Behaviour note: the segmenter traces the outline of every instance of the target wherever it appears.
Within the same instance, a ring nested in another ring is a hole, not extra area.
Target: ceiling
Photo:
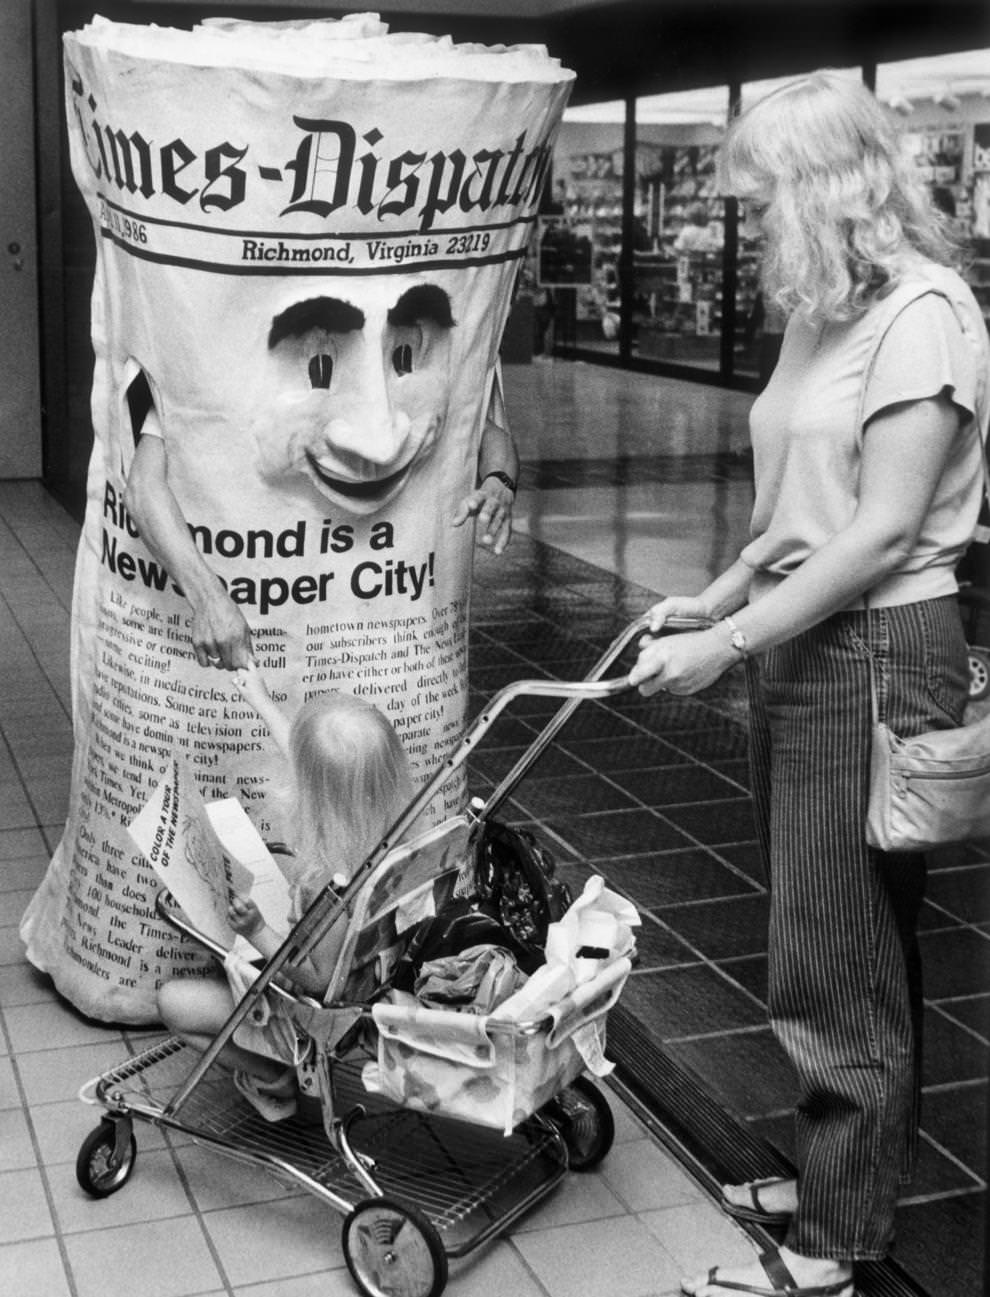
[[[324,17],[365,9],[378,11],[394,30],[423,30],[486,43],[540,42],[579,74],[571,103],[686,90],[726,83],[791,75],[824,65],[853,66],[874,59],[880,63],[990,46],[990,3],[986,0],[392,0],[379,4],[372,0],[271,0],[268,4],[228,0],[110,0],[87,5],[84,0],[54,0],[63,12],[88,10],[131,21],[159,21],[182,25],[211,13],[236,11],[244,16],[271,18],[293,13]]]
[[[930,56],[922,59],[879,64],[877,69],[876,92],[880,100],[908,117],[916,107],[932,103],[949,111],[958,111],[962,99],[975,95],[985,102],[986,115],[990,118],[990,48]],[[706,124],[724,126],[729,114],[728,85],[722,85],[637,97],[636,120],[638,124]],[[568,110],[565,116],[567,120],[618,124],[625,120],[625,102],[620,99],[585,104]],[[785,78],[765,81],[749,81],[742,88],[741,103],[744,108],[793,76],[790,72]],[[850,77],[861,78],[861,68],[857,65],[846,69]]]

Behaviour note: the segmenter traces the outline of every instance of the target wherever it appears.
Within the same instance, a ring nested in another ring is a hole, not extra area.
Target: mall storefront
[[[719,143],[734,105],[745,107],[791,78],[787,77],[581,105],[567,112],[556,150],[553,187],[525,284],[534,297],[538,327],[537,349],[749,389],[759,386],[780,335],[759,291],[759,245],[739,226],[736,202],[720,194],[716,168]],[[916,166],[940,204],[951,214],[967,256],[966,275],[990,317],[990,49],[844,70],[850,77],[865,78],[901,123]]]

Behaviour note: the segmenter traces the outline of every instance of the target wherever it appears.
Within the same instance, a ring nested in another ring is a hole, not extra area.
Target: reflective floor
[[[719,1214],[705,1192],[715,1172],[755,1176],[787,1165],[791,1077],[764,1024],[766,890],[753,839],[747,792],[745,716],[739,681],[730,676],[702,698],[655,703],[632,695],[582,706],[512,796],[507,817],[533,823],[574,885],[596,871],[636,901],[643,917],[639,963],[610,1022],[609,1054],[620,1064],[610,1098],[619,1123],[616,1146],[599,1170],[573,1176],[491,1248],[452,1269],[451,1295],[504,1292],[539,1297],[669,1297],[682,1274],[747,1255],[751,1241]],[[143,1127],[135,1179],[113,1199],[91,1202],[76,1186],[73,1165],[80,1142],[96,1119],[75,1097],[79,1085],[138,1044],[133,1035],[84,1022],[24,963],[15,925],[62,828],[71,762],[68,625],[76,526],[36,483],[0,483],[0,1038],[0,1292],[26,1297],[183,1297],[218,1293],[272,1297],[353,1293],[339,1245],[340,1221],[314,1200],[260,1173]],[[507,399],[524,462],[514,542],[503,557],[479,556],[472,622],[471,686],[476,708],[504,683],[533,676],[584,677],[614,637],[662,591],[698,588],[734,554],[744,534],[751,496],[745,420],[751,397],[557,360],[506,369]],[[987,855],[967,847],[938,861],[924,918],[930,1005],[922,1172],[904,1203],[896,1257],[932,1297],[969,1297],[980,1292],[988,1042],[990,1038],[990,896]],[[474,791],[489,791],[534,740],[554,704],[532,701],[501,720],[472,765]],[[861,1293],[891,1293],[885,1277],[866,1273]]]

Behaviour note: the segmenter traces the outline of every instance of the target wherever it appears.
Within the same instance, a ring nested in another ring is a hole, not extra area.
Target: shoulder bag
[[[906,739],[899,737],[878,717],[875,680],[871,675],[873,710],[871,762],[866,838],[869,845],[887,852],[914,852],[949,843],[990,836],[990,716],[955,728],[928,732]]]

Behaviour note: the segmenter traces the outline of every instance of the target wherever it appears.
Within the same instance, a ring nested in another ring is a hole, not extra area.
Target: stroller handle
[[[512,791],[525,772],[532,766],[581,701],[608,698],[632,688],[628,675],[603,680],[606,672],[631,642],[645,634],[651,634],[649,611],[639,616],[615,638],[583,681],[563,681],[536,679],[521,680],[508,685],[495,694],[448,756],[388,830],[387,834],[353,875],[342,896],[346,897],[361,878],[381,861],[390,849],[398,843],[439,789],[464,762],[497,718],[512,702],[521,697],[557,697],[565,701],[499,786],[481,807],[471,809],[478,822],[490,816]],[[712,624],[710,619],[680,617],[668,619],[659,634],[705,629]],[[314,931],[302,948],[304,954],[314,945],[321,934]]]
[[[552,682],[519,682],[525,692],[564,697],[568,700],[555,714],[485,802],[474,809],[478,819],[482,821],[494,814],[564,725],[581,701],[590,698],[602,698],[612,696],[633,687],[626,676],[603,681],[602,676],[631,642],[645,635],[652,635],[650,613],[644,613],[619,634],[592,669],[584,682],[571,684]],[[712,620],[705,618],[673,617],[667,620],[659,634],[703,630],[712,626]],[[509,686],[496,696],[487,712],[508,693],[512,695],[516,686]],[[544,683],[558,686],[556,691],[531,688]]]

